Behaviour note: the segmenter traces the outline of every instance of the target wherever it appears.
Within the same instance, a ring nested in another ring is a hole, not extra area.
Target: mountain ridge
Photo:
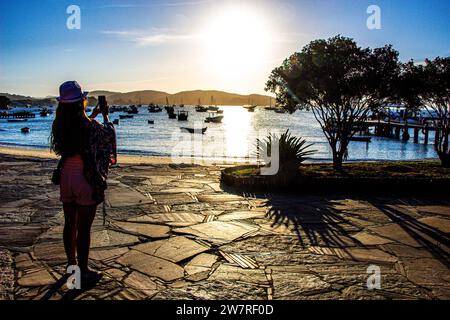
[[[90,103],[95,103],[96,99],[99,95],[105,95],[110,105],[115,105],[139,104],[146,105],[151,103],[158,104],[166,104],[166,98],[170,104],[177,104],[196,105],[200,102],[203,105],[215,104],[220,105],[234,105],[238,106],[247,104],[266,105],[273,103],[273,97],[267,95],[257,94],[250,94],[246,95],[216,90],[187,90],[171,94],[163,91],[151,90],[143,90],[127,92],[120,92],[104,90],[92,90],[88,95]],[[22,103],[28,103],[34,105],[41,103],[52,104],[56,104],[56,97],[39,98],[17,94],[1,93],[0,96],[7,96],[12,102],[12,104]]]
[[[267,95],[257,94],[252,94],[246,95],[216,90],[187,90],[171,94],[163,91],[149,90],[141,90],[139,91],[135,91],[122,93],[118,92],[107,95],[107,98],[110,104],[147,104],[151,103],[158,104],[166,104],[166,97],[170,104],[178,104],[195,105],[199,103],[204,105],[208,104],[227,105],[243,105],[247,104],[266,105],[270,105],[272,97]],[[100,90],[90,92],[90,97],[95,97]]]

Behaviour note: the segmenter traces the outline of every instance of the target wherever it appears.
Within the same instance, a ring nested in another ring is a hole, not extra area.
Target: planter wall
[[[279,176],[263,176],[259,175],[249,176],[244,176],[233,174],[233,170],[249,166],[242,166],[224,169],[221,173],[221,182],[226,185],[240,190],[252,192],[265,192],[292,191],[306,193],[339,192],[372,193],[376,192],[380,193],[411,194],[429,194],[448,193],[450,189],[450,179],[446,178],[439,178],[435,179],[415,177],[389,177],[385,178],[375,177],[340,177],[336,176],[324,177],[303,176],[293,174],[283,178]]]

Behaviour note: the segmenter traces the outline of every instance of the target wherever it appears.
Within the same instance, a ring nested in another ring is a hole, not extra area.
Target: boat
[[[119,112],[125,112],[125,111],[127,108],[123,106],[114,106],[110,107],[110,113]]]
[[[154,120],[148,120],[148,124],[154,124]]]
[[[42,109],[40,112],[40,116],[43,117],[47,117],[49,114],[48,109],[46,108]]]
[[[150,106],[149,105],[148,110],[150,113],[154,113],[161,112],[162,110],[162,108],[158,106],[156,106],[152,105],[154,106]]]
[[[205,134],[204,133],[206,132],[207,128],[207,127],[201,129],[197,129],[185,127],[180,127],[180,129],[188,132],[192,134],[197,133]]]
[[[369,136],[354,136],[350,138],[349,141],[366,142],[371,142],[371,137]]]
[[[207,112],[208,110],[209,109],[201,105],[197,105],[195,108],[196,112]]]
[[[249,112],[254,112],[256,107],[258,106],[254,105],[244,105],[243,108],[244,108]]]
[[[219,106],[218,108],[216,104],[215,106],[214,99],[214,98],[215,97],[211,96],[211,102],[209,107],[208,105],[208,111],[213,112],[215,112],[219,110]]]
[[[223,114],[223,110],[219,109],[218,111],[217,109],[217,114]]]
[[[188,112],[186,111],[178,111],[178,121],[187,121],[188,119]]]
[[[125,110],[126,113],[131,114],[138,114],[139,111],[138,110],[136,106],[134,105],[132,105],[128,107],[127,110]]]
[[[119,119],[115,119],[114,121],[113,119],[113,124],[118,125],[119,125]]]
[[[119,115],[119,118],[122,119],[130,119],[134,117],[133,115]]]
[[[172,112],[168,113],[169,120],[170,119],[176,119],[177,117],[177,115],[173,112]]]
[[[214,113],[210,113],[208,117],[205,120],[206,123],[221,123],[223,118],[223,116],[221,115],[217,115]]]
[[[219,109],[219,107],[215,106],[209,106],[208,109],[208,111],[218,111]]]
[[[17,119],[8,119],[7,122],[25,122],[29,120],[26,118],[19,118]]]
[[[29,133],[30,132],[30,128],[28,127],[23,127],[25,128],[21,128],[21,132],[24,133]]]

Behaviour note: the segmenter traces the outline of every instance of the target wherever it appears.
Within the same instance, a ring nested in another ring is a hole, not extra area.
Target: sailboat
[[[209,110],[201,104],[201,100],[199,97],[198,101],[198,105],[195,108],[196,111],[199,112],[206,112]]]
[[[211,96],[211,101],[210,105],[207,110],[211,112],[212,111],[217,111],[220,109],[216,106],[218,105],[214,105],[214,98],[215,97]]]
[[[247,109],[248,112],[254,112],[256,107],[258,106],[251,104],[250,104],[250,97],[247,99],[249,99],[248,103],[249,101],[249,104],[247,105],[242,106],[246,109]]]

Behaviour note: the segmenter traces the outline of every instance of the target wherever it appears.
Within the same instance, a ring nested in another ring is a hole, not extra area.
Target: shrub
[[[316,152],[316,150],[311,150],[310,148],[313,144],[306,144],[306,140],[300,137],[292,136],[288,129],[287,131],[279,136],[276,134],[270,133],[264,140],[257,139],[256,150],[256,154],[259,159],[264,158],[265,155],[271,156],[272,141],[279,141],[279,166],[281,171],[294,169],[295,171],[301,163],[305,161],[307,157]]]

